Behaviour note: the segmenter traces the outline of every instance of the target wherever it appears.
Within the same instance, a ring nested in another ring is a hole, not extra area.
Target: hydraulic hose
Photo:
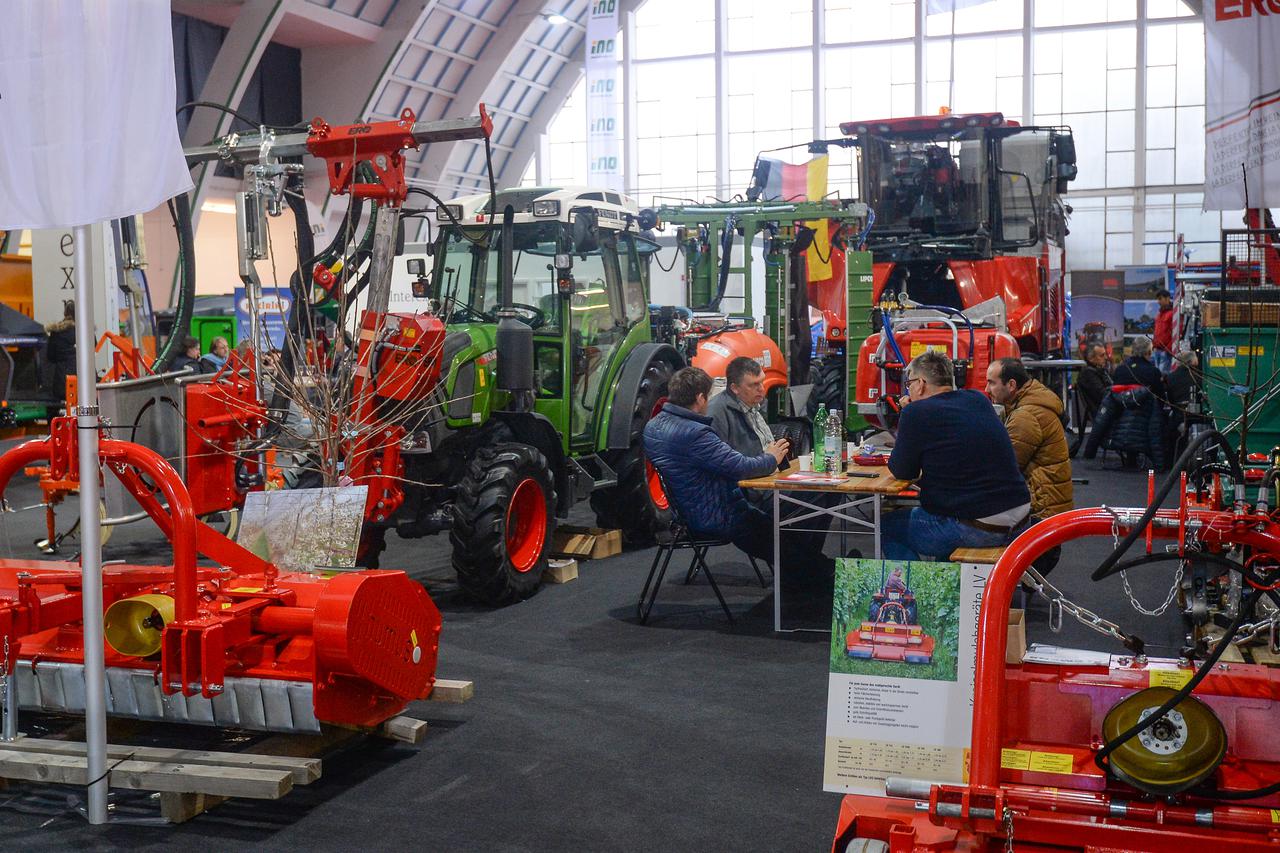
[[[857,236],[854,241],[855,248],[860,251],[864,249],[867,238],[876,220],[875,210],[868,206],[868,216],[866,224],[864,228]]]
[[[899,362],[905,370],[906,362],[898,346],[892,330],[892,321],[888,310],[881,309],[882,328],[892,351]]]
[[[182,342],[189,332],[196,286],[196,272],[194,252],[194,236],[189,199],[186,193],[181,193],[172,200],[172,209],[179,242],[180,282],[175,309],[174,323],[170,335],[158,353],[154,367],[157,373],[167,372],[183,349]]]
[[[1175,463],[1138,522],[1091,575],[1091,580],[1098,581],[1108,576],[1127,550],[1141,536],[1156,514],[1160,506],[1179,482],[1181,473],[1201,449],[1212,441],[1218,443],[1225,452],[1238,488],[1244,484],[1243,470],[1228,440],[1218,430],[1210,430],[1203,433],[1190,443]]]
[[[958,317],[965,323],[968,331],[969,343],[968,354],[967,359],[972,360],[975,349],[975,336],[973,324],[962,311],[946,306],[921,304],[917,303],[917,307],[923,309],[932,310]]]
[[[736,226],[736,217],[731,215],[725,219],[720,245],[721,255],[717,278],[717,289],[715,294],[702,310],[719,311],[721,302],[727,290],[734,230]]]

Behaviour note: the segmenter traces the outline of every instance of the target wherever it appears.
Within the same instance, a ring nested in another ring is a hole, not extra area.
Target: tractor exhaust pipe
[[[531,409],[534,386],[533,361],[533,329],[518,318],[513,308],[514,268],[513,226],[514,208],[508,204],[504,209],[501,227],[500,284],[500,303],[496,338],[497,360],[497,388],[512,394],[512,410],[524,412]]]

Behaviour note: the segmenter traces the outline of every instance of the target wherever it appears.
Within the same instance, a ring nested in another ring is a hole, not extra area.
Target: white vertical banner
[[[623,187],[622,168],[621,124],[618,98],[621,88],[621,69],[618,61],[619,31],[618,0],[590,0],[585,43],[585,49],[588,180],[588,185],[621,191]]]
[[[1204,4],[1206,72],[1205,210],[1280,206],[1280,18],[1280,3],[1275,0],[1215,0]]]

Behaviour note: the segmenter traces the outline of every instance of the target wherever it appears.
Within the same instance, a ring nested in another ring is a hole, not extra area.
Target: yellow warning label
[[[885,633],[891,634],[895,632],[895,627],[891,625],[886,625],[882,627],[882,631]]]
[[[1209,358],[1209,365],[1212,367],[1232,367],[1236,366],[1236,358]]]
[[[485,387],[486,383],[486,373],[483,369],[477,370],[478,383],[480,387]]]
[[[262,591],[262,587],[238,587],[236,588],[232,588],[228,591],[238,593],[257,593]]]
[[[418,641],[416,633],[416,629],[411,629],[410,637],[412,645],[416,647],[418,645]]]
[[[1073,772],[1074,764],[1072,755],[1061,753],[1031,752],[1028,769],[1032,771],[1061,774],[1069,774]]]
[[[947,346],[940,344],[926,344],[923,342],[912,342],[910,348],[910,357],[914,358],[925,352],[930,350],[944,354],[947,354]]]
[[[1003,769],[1020,770],[1025,770],[1029,769],[1031,755],[1031,751],[1007,748],[1001,750],[1001,766]]]
[[[1192,671],[1180,669],[1175,670],[1159,669],[1149,670],[1149,687],[1165,687],[1177,690],[1182,688],[1192,678]]]
[[[1280,809],[1271,809],[1270,811],[1271,819],[1273,823],[1280,823]]]

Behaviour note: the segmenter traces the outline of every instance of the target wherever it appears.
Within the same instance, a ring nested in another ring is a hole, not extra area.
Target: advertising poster
[[[971,730],[976,631],[983,589],[992,566],[944,562],[902,562],[886,560],[842,559],[837,564],[834,593],[824,776],[824,791],[884,795],[884,779],[895,776],[946,782],[965,781]]]
[[[618,54],[619,12],[617,0],[591,0],[588,11],[585,53],[588,173],[589,186],[617,190],[623,190],[621,127],[619,103],[622,81]]]
[[[289,313],[292,306],[292,297],[287,287],[264,287],[256,309],[264,341],[264,350],[268,347],[278,350],[283,348]],[[251,304],[245,288],[237,287],[234,291],[236,314],[237,340],[244,340],[250,338],[251,320],[255,308]]]

